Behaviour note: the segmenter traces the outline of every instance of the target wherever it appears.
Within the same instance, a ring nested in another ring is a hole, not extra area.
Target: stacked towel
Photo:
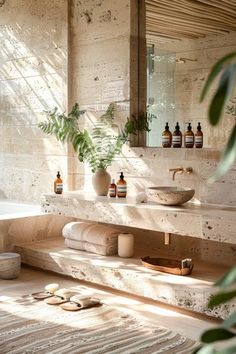
[[[118,244],[118,236],[121,232],[121,231],[111,227],[102,225],[82,222],[72,222],[65,225],[62,231],[62,233],[65,238],[65,243],[67,247],[75,249],[82,250],[103,255],[112,255],[117,254]]]

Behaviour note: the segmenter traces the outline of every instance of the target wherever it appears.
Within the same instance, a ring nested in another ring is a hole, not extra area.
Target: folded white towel
[[[82,241],[89,242],[94,244],[103,245],[112,245],[117,244],[118,240],[118,236],[122,231],[109,226],[91,223],[79,222],[72,222],[65,225],[62,231],[62,235],[66,238],[69,238],[78,241]]]
[[[100,245],[87,242],[83,241],[77,241],[72,239],[66,238],[65,241],[65,245],[69,248],[75,249],[77,250],[81,250],[89,252],[107,256],[113,255],[117,254],[117,244],[113,245]]]

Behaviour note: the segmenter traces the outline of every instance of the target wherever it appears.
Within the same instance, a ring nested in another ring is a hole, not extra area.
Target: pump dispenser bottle
[[[175,128],[175,132],[174,130],[172,139],[173,145],[173,147],[176,148],[181,148],[182,146],[182,133],[181,133],[179,124],[177,121]]]
[[[167,122],[165,128],[165,129],[162,134],[162,146],[166,148],[169,147],[171,147],[172,141],[172,134],[169,130],[169,126]]]
[[[122,173],[121,171],[120,178],[117,183],[117,197],[121,198],[125,198],[127,194],[127,184],[125,180],[124,179],[123,171]]]
[[[191,123],[189,123],[187,129],[187,130],[184,135],[184,146],[187,148],[193,148],[194,144],[194,133],[192,131]]]
[[[60,172],[58,171],[56,180],[54,182],[54,192],[57,194],[62,194],[63,190],[63,182],[60,175]]]
[[[203,133],[201,129],[201,125],[199,121],[197,128],[197,132],[195,134],[195,147],[198,148],[202,148],[203,146]]]

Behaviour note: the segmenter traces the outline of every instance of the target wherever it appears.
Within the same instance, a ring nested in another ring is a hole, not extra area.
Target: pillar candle
[[[125,233],[118,235],[118,254],[120,257],[127,258],[132,257],[134,253],[134,238],[133,234]]]

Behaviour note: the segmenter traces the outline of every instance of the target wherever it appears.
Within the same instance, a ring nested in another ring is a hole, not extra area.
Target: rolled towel
[[[69,238],[73,240],[79,241],[83,241],[95,244],[102,245],[113,245],[117,244],[118,240],[118,235],[123,231],[107,226],[98,224],[81,222],[72,222],[65,225],[62,231],[62,235],[66,238]]]
[[[108,256],[117,254],[117,244],[111,245],[100,245],[83,241],[77,241],[72,239],[66,238],[65,240],[65,244],[68,248],[85,251],[101,255]]]

